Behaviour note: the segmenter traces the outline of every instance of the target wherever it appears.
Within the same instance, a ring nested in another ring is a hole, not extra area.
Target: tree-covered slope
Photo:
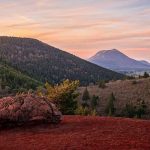
[[[6,61],[23,72],[25,72],[36,79],[41,81],[43,82],[48,81],[52,83],[57,83],[65,79],[78,80],[83,84],[86,84],[91,82],[95,82],[99,80],[110,79],[118,79],[123,78],[123,75],[117,73],[103,68],[91,63],[77,57],[73,55],[53,47],[46,44],[37,40],[28,38],[27,38],[5,37],[0,37],[0,58],[5,61]]]
[[[32,89],[34,89],[43,83],[40,82],[35,80],[28,76],[23,74],[19,71],[11,67],[0,61],[0,93],[9,92],[15,92],[27,90]]]

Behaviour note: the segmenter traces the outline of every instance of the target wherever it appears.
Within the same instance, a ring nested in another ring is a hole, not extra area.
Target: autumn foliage
[[[77,88],[79,85],[79,81],[75,80],[77,81],[64,80],[61,84],[58,84],[53,86],[51,85],[47,82],[46,81],[45,87],[45,91],[40,89],[38,89],[38,93],[40,96],[44,96],[48,98],[51,101],[57,105],[57,106],[63,114],[74,114],[76,109],[77,109],[77,101],[75,99],[78,95],[79,94],[75,92]]]

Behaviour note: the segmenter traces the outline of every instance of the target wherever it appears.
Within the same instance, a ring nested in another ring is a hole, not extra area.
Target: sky
[[[101,50],[114,49],[114,48],[119,50],[131,57],[140,60],[146,60],[150,61],[150,0],[0,0],[0,36],[9,36],[26,37],[35,38],[43,41],[44,42],[73,54],[82,58],[86,59],[93,55],[97,52]]]

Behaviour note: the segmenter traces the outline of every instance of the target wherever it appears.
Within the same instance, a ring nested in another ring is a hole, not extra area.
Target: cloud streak
[[[133,54],[132,51],[136,51],[138,53],[146,49],[150,55],[150,32],[149,28],[150,20],[149,16],[150,16],[150,0],[128,0],[124,1],[120,0],[88,0],[84,1],[78,0],[74,1],[74,0],[28,0],[24,1],[16,0],[11,1],[9,0],[1,0],[0,3],[0,34],[3,35],[19,36],[26,37],[37,38],[57,47],[64,49],[69,52],[73,53],[83,58],[86,58],[101,49],[117,48],[123,50],[129,54]],[[143,52],[143,57],[150,60],[150,57],[145,57]],[[134,55],[138,57],[140,55]]]

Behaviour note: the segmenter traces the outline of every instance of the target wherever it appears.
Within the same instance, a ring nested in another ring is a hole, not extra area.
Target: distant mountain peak
[[[133,59],[129,57],[123,53],[116,49],[112,49],[110,50],[103,50],[96,53],[95,55],[88,59],[91,62],[103,67],[113,70],[117,71],[119,70],[123,71],[143,69],[150,69],[150,63],[149,63],[145,61],[138,61]]]
[[[124,54],[120,52],[120,51],[116,49],[112,49],[110,50],[104,50],[98,51],[95,55],[108,54],[113,53]]]
[[[109,50],[105,50],[103,51],[110,52],[121,52],[119,50],[115,49],[111,49]]]

